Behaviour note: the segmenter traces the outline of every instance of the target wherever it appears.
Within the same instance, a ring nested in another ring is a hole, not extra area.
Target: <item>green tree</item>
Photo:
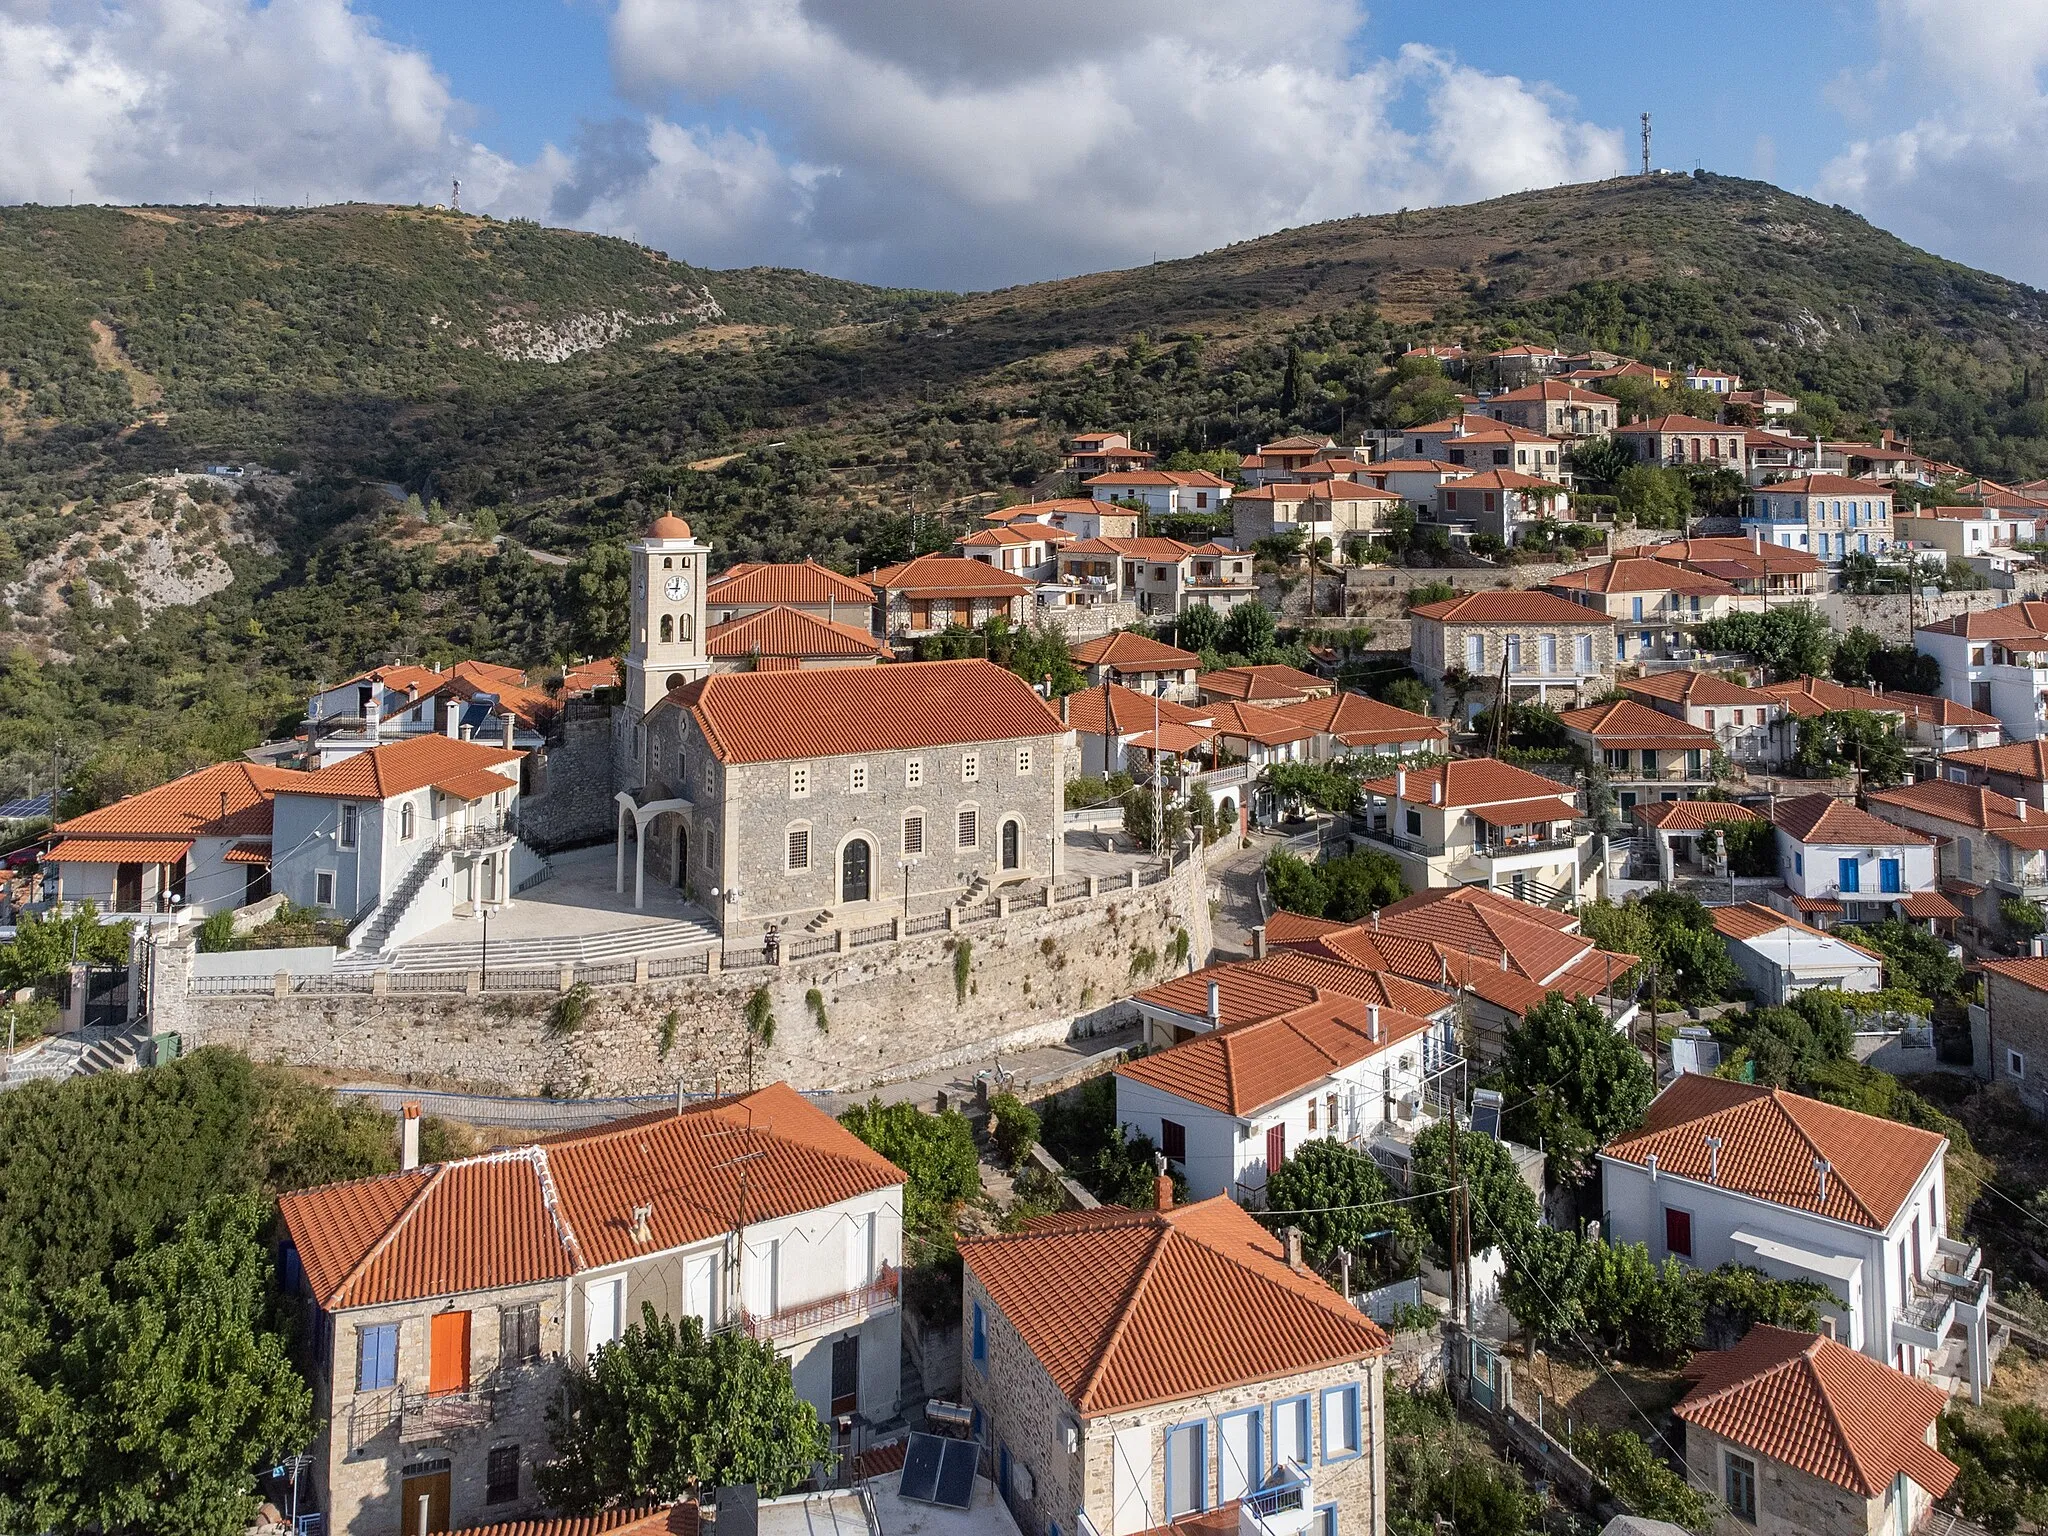
[[[1613,484],[1621,521],[1643,528],[1683,530],[1693,509],[1685,477],[1677,471],[1651,465],[1638,465],[1620,471]]]
[[[1224,629],[1224,618],[1212,607],[1206,604],[1194,604],[1183,610],[1170,624],[1171,642],[1182,649],[1197,653],[1217,646]]]
[[[990,1100],[991,1142],[998,1156],[1006,1167],[1016,1168],[1038,1142],[1041,1132],[1040,1116],[1016,1095],[1005,1092],[996,1095]]]
[[[622,655],[626,647],[630,613],[631,557],[623,544],[611,539],[590,543],[582,556],[570,566],[567,573],[571,592],[571,629],[578,654],[597,657]]]
[[[1432,699],[1429,689],[1418,679],[1411,676],[1396,676],[1380,688],[1376,695],[1384,703],[1418,714],[1427,714],[1431,711]]]
[[[1632,449],[1615,441],[1612,437],[1597,437],[1577,441],[1571,447],[1571,460],[1575,481],[1611,489],[1622,474],[1638,465],[1638,461]]]
[[[1323,862],[1321,870],[1327,894],[1322,916],[1336,921],[1353,922],[1410,894],[1398,862],[1389,855],[1370,849],[1360,849]]]
[[[1695,626],[1695,636],[1700,644],[1710,648],[1748,652],[1757,656],[1777,679],[1827,675],[1830,670],[1837,639],[1825,616],[1807,602],[1772,608],[1763,614],[1737,613]]]
[[[1902,783],[1910,771],[1910,760],[1898,729],[1890,717],[1865,710],[1841,710],[1801,719],[1795,760],[1802,773],[1816,777],[1859,771],[1865,782],[1882,788]]]
[[[1304,1249],[1313,1262],[1327,1266],[1338,1249],[1350,1249],[1357,1263],[1377,1274],[1391,1266],[1371,1261],[1388,1250],[1374,1248],[1369,1234],[1392,1233],[1396,1267],[1415,1246],[1418,1236],[1408,1205],[1396,1203],[1396,1193],[1373,1158],[1327,1138],[1303,1143],[1268,1179],[1267,1206],[1273,1210],[1299,1213],[1287,1219],[1303,1232]]]
[[[1493,1138],[1467,1131],[1456,1134],[1457,1173],[1468,1192],[1473,1252],[1505,1242],[1512,1251],[1538,1225],[1538,1204],[1507,1148]],[[1440,1120],[1423,1131],[1415,1140],[1412,1164],[1415,1190],[1425,1197],[1414,1203],[1434,1251],[1443,1256],[1449,1253],[1450,1216],[1451,1164],[1451,1130]]]
[[[1536,1343],[1573,1340],[1586,1325],[1584,1307],[1592,1246],[1572,1232],[1538,1225],[1512,1253],[1500,1286],[1502,1303]]]
[[[670,1501],[731,1484],[754,1484],[763,1497],[779,1496],[811,1477],[815,1464],[831,1460],[830,1437],[771,1345],[731,1329],[707,1337],[700,1319],[687,1315],[679,1322],[658,1317],[651,1303],[643,1303],[643,1317],[586,1363],[572,1362],[547,1416],[554,1459],[536,1469],[537,1488],[547,1504],[576,1515],[649,1500]]]
[[[70,915],[24,914],[18,922],[14,942],[0,949],[0,984],[9,989],[31,986],[59,977],[74,963],[102,966],[124,965],[129,958],[133,925],[128,919],[103,923],[94,904],[89,899]]]
[[[1273,649],[1276,632],[1274,614],[1261,602],[1255,599],[1232,607],[1225,618],[1221,635],[1221,648],[1227,653],[1243,656],[1256,663]]]
[[[270,1322],[270,1265],[260,1235],[264,1213],[255,1198],[215,1198],[184,1221],[175,1237],[66,1287],[39,1293],[19,1272],[9,1275],[0,1305],[0,1519],[11,1529],[69,1533],[150,1533],[154,1536],[240,1536],[257,1510],[253,1469],[304,1449],[313,1429],[311,1393],[289,1362],[285,1338]]]
[[[1878,950],[1886,962],[1886,984],[1904,987],[1938,1002],[1960,998],[1964,978],[1962,963],[1952,958],[1940,939],[1914,924],[1890,920],[1864,926],[1855,934],[1858,941]]]
[[[1330,897],[1319,865],[1309,863],[1282,847],[1270,853],[1264,866],[1268,892],[1277,909],[1320,918]]]
[[[1655,1091],[1655,1078],[1642,1054],[1591,999],[1573,1000],[1553,991],[1507,1032],[1502,1064],[1510,1110],[1507,1133],[1522,1144],[1544,1147],[1553,1181],[1565,1184],[1584,1171],[1597,1148],[1639,1123]]]
[[[929,1241],[948,1228],[953,1209],[981,1193],[978,1155],[969,1121],[955,1109],[932,1115],[907,1102],[884,1105],[878,1098],[844,1111],[839,1122],[872,1149],[887,1158],[906,1174],[904,1221],[907,1231]]]

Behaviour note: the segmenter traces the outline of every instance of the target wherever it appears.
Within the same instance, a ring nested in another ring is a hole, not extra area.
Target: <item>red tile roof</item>
[[[1604,614],[1549,592],[1530,590],[1486,590],[1411,609],[1412,619],[1469,624],[1493,624],[1497,623],[1612,626],[1614,621]]]
[[[1108,1208],[1041,1218],[1022,1231],[961,1242],[965,1266],[1078,1412],[1089,1417],[1209,1395],[1226,1388],[1288,1377],[1378,1355],[1389,1346],[1384,1333],[1319,1279],[1287,1267],[1282,1242],[1225,1196],[1162,1212]]]
[[[1780,703],[1770,695],[1732,682],[1712,672],[1678,671],[1653,674],[1620,683],[1621,691],[1635,696],[1658,698],[1690,707],[1756,706],[1767,707]]]
[[[1030,590],[1036,585],[1031,579],[999,569],[982,561],[946,555],[928,554],[869,573],[876,592],[913,595],[987,597],[1014,596]]]
[[[107,839],[66,837],[49,855],[56,862],[108,864],[171,864],[191,853],[194,845],[188,841],[140,839]]]
[[[1801,844],[1845,845],[1855,843],[1933,845],[1934,838],[1874,816],[1851,803],[1821,793],[1778,801],[1773,810],[1773,823]]]
[[[1756,487],[1758,493],[1773,494],[1845,496],[1890,498],[1890,487],[1874,481],[1830,474],[1814,474]]]
[[[1089,735],[1125,735],[1152,730],[1155,722],[1187,726],[1204,717],[1202,710],[1108,683],[1064,695],[1060,702],[1067,728]]]
[[[1717,741],[1712,733],[1627,698],[1564,712],[1558,717],[1568,730],[1583,733],[1604,748],[1631,748],[1713,750]]]
[[[1945,754],[1945,761],[2037,781],[2048,781],[2048,740],[2016,742],[1994,747],[1963,750]]]
[[[1404,804],[1437,804],[1452,808],[1542,799],[1572,793],[1557,781],[1493,758],[1457,759],[1433,767],[1409,769],[1361,784],[1365,792],[1394,798],[1405,775]]]
[[[1916,920],[1953,920],[1963,917],[1962,910],[1937,891],[1921,891],[1910,894],[1898,903],[1902,916]]]
[[[1201,1034],[1117,1068],[1117,1075],[1224,1114],[1244,1118],[1325,1081],[1333,1072],[1369,1059],[1428,1029],[1429,1019],[1343,997],[1330,997],[1307,1003],[1275,1017]]]
[[[1719,423],[1674,413],[1616,428],[1615,435],[1659,435],[1679,433],[1742,436],[1742,429],[1728,427]]]
[[[1232,501],[1271,501],[1286,502],[1403,500],[1399,494],[1369,484],[1341,478],[1325,482],[1294,484],[1271,483],[1239,492]],[[1359,465],[1359,469],[1370,469],[1368,465]]]
[[[1815,928],[1766,905],[1747,902],[1734,905],[1709,908],[1709,916],[1717,933],[1740,940],[1747,940],[1791,928],[1815,937],[1830,939],[1877,962],[1883,958],[1873,951],[1848,941],[1839,935]]]
[[[2048,812],[1980,786],[1959,784],[1946,780],[1928,780],[1887,790],[1869,792],[1869,803],[1984,830],[2011,846],[2032,850],[2048,848]]]
[[[1560,401],[1576,404],[1614,406],[1616,402],[1613,397],[1583,390],[1561,380],[1549,379],[1542,382],[1491,396],[1486,403],[1490,405],[1517,403]]]
[[[2048,643],[2048,601],[2028,600],[1991,609],[1970,611],[1943,621],[1917,626],[1917,630],[1977,638],[2027,641],[2028,645],[2021,648],[2034,649]]]
[[[1059,735],[1065,730],[1058,716],[1017,675],[982,658],[798,670],[715,674],[674,690],[666,701],[691,712],[715,757],[727,764],[818,758]]]
[[[1708,1183],[1709,1155],[1705,1137],[1719,1136],[1718,1184],[1764,1201],[1873,1230],[1887,1230],[1947,1141],[1941,1135],[1771,1088],[1686,1073],[1652,1102],[1642,1127],[1607,1145],[1602,1157],[1641,1167],[1656,1155],[1659,1174]],[[1815,1159],[1831,1163],[1823,1200]]]
[[[1983,962],[1983,970],[1996,973],[2033,990],[2048,993],[2048,958],[2025,957],[2011,960],[1988,960]]]
[[[1670,562],[1642,557],[1625,557],[1582,570],[1564,573],[1546,584],[1550,589],[1596,592],[1603,594],[1664,591],[1710,596],[1733,595],[1736,590],[1731,584]]]
[[[827,606],[836,602],[858,608],[871,604],[875,593],[867,582],[839,573],[808,559],[799,563],[774,564],[746,562],[734,565],[712,580],[705,594],[707,605],[776,606]]]
[[[1121,630],[1074,647],[1071,658],[1081,666],[1112,666],[1124,671],[1134,672],[1199,669],[1201,658],[1197,655],[1132,632]]]
[[[1812,553],[1776,545],[1735,537],[1711,537],[1675,540],[1646,548],[1650,558],[1687,564],[1712,574],[1725,575],[1732,570],[1753,577],[1759,574],[1812,574],[1825,569],[1825,563]]]
[[[1313,727],[1299,722],[1275,709],[1244,703],[1220,701],[1203,705],[1199,713],[1213,728],[1214,734],[1234,739],[1255,742],[1265,746],[1282,746],[1312,738],[1316,733]]]
[[[1449,724],[1428,715],[1411,712],[1355,692],[1343,692],[1272,706],[1272,710],[1348,746],[1389,745],[1414,741],[1447,740]]]
[[[1696,1355],[1685,1372],[1696,1383],[1674,1410],[1680,1419],[1773,1461],[1793,1466],[1866,1499],[1886,1499],[1901,1473],[1938,1499],[1950,1489],[1960,1469],[1928,1443],[1929,1432],[1948,1406],[1945,1392],[1828,1338],[1758,1324],[1731,1350]]]
[[[362,751],[316,772],[296,776],[290,783],[277,786],[281,792],[344,799],[381,800],[432,786],[472,799],[493,791],[469,776],[517,763],[523,752],[427,733]],[[501,780],[496,789],[515,788],[518,779],[495,775]]]
[[[1265,925],[1267,939],[1271,943],[1283,943],[1304,940],[1323,934],[1348,931],[1356,925],[1279,910],[1270,915]]]
[[[1123,485],[1157,487],[1162,486],[1198,489],[1228,488],[1231,483],[1208,471],[1158,471],[1134,470],[1093,476],[1083,482],[1084,486],[1118,486]]]
[[[1634,807],[1634,817],[1640,823],[1663,831],[1682,832],[1698,830],[1720,823],[1737,822],[1759,822],[1766,819],[1754,809],[1732,802],[1695,799],[1641,803]]]
[[[1113,554],[1127,558],[1147,560],[1165,564],[1177,563],[1193,551],[1192,547],[1173,539],[1162,537],[1142,537],[1099,536],[1095,538],[1078,541],[1064,548],[1060,554]]]
[[[456,1536],[699,1536],[699,1506],[692,1500],[669,1506],[636,1506],[609,1509],[585,1516],[542,1516],[462,1529]]]
[[[1288,702],[1307,696],[1328,694],[1334,691],[1333,682],[1285,665],[1270,664],[1226,668],[1200,674],[1196,681],[1200,692],[1217,698],[1249,703]]]
[[[892,653],[867,630],[825,619],[800,608],[776,605],[707,629],[704,636],[706,654],[718,659],[737,659],[752,655],[783,657],[887,657]]]
[[[270,801],[280,787],[294,787],[308,776],[297,771],[232,760],[200,770],[57,824],[53,831],[58,837],[133,838],[155,840],[234,835],[270,830]]]
[[[751,1094],[701,1103],[679,1115],[663,1111],[532,1146],[286,1194],[279,1207],[317,1302],[328,1310],[496,1289],[545,1281],[702,1241],[728,1231],[741,1194],[734,1146],[760,1154],[745,1165],[748,1220],[768,1220],[819,1208],[902,1183],[903,1173],[780,1082]],[[632,1211],[651,1203],[652,1241],[639,1245],[632,1238]]]
[[[1566,495],[1566,488],[1555,482],[1516,471],[1495,468],[1455,481],[1444,489],[1460,493],[1471,490],[1535,491],[1558,496]],[[1475,437],[1466,441],[1478,441],[1483,439]]]
[[[1863,688],[1853,688],[1822,678],[1807,676],[1780,683],[1769,684],[1758,690],[1785,706],[1788,712],[1803,719],[1833,711],[1858,710],[1906,715],[1910,705],[1898,701],[1894,696]]]

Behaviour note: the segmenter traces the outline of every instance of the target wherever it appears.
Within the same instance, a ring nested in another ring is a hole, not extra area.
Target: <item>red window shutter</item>
[[[1667,1252],[1671,1255],[1688,1258],[1692,1257],[1692,1218],[1689,1212],[1669,1208],[1665,1210],[1665,1237]]]

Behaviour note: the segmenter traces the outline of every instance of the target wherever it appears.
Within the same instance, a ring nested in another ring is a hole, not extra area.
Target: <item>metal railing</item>
[[[941,930],[947,927],[945,911],[938,911],[905,919],[904,930],[906,936],[913,936]]]
[[[708,974],[710,967],[710,952],[706,951],[680,956],[659,957],[648,961],[648,972],[650,979],[665,978],[686,975]]]
[[[770,1315],[743,1314],[739,1326],[748,1336],[764,1342],[825,1325],[858,1319],[896,1305],[900,1288],[900,1272],[885,1264],[878,1278],[870,1283],[824,1299],[780,1310]]]
[[[782,946],[784,957],[790,961],[799,961],[838,950],[838,937],[835,931],[792,938]]]
[[[891,920],[854,929],[848,935],[848,947],[861,947],[891,940],[895,937],[895,922]]]
[[[489,1384],[474,1384],[457,1391],[434,1393],[408,1393],[402,1397],[399,1418],[399,1442],[405,1444],[437,1439],[486,1426],[496,1418],[496,1387]]]
[[[445,851],[482,851],[502,847],[516,839],[517,831],[512,825],[501,822],[496,824],[476,825],[445,829],[437,840],[438,847]]]

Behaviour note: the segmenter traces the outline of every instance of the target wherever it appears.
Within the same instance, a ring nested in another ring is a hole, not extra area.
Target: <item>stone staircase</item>
[[[956,907],[965,908],[977,905],[986,899],[990,886],[990,881],[985,873],[977,873],[969,885],[954,904]]]
[[[110,1029],[94,1028],[47,1039],[31,1054],[18,1058],[0,1084],[0,1088],[14,1087],[30,1081],[60,1082],[70,1078],[112,1071],[134,1071],[140,1068],[141,1051],[150,1038],[146,1027]]]
[[[344,969],[362,969],[374,965],[391,933],[406,911],[447,857],[446,852],[435,850],[420,857],[389,898],[379,905],[367,924],[354,938],[346,953],[337,959],[337,967]]]
[[[813,916],[805,926],[803,932],[815,934],[830,926],[833,920],[833,913],[829,910],[822,910]]]
[[[717,932],[709,924],[691,919],[646,923],[599,933],[516,940],[493,939],[488,947],[491,970],[537,968],[625,959],[643,955],[711,945],[719,941]],[[478,940],[404,945],[388,955],[366,956],[348,968],[365,969],[381,965],[405,971],[451,971],[476,969],[484,959],[481,933]]]

